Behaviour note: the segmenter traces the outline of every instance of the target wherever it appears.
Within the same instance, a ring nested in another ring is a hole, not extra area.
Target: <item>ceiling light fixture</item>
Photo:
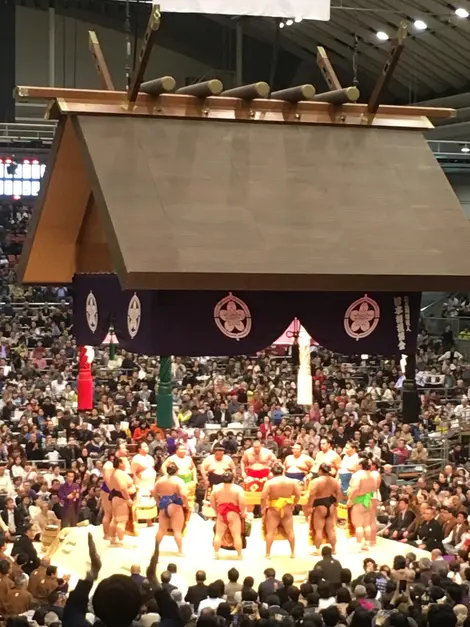
[[[466,143],[461,149],[461,152],[465,153],[469,153],[470,151],[470,149]]]
[[[376,34],[377,39],[378,39],[381,41],[387,41],[389,38],[388,34],[383,31],[378,31]]]
[[[279,24],[279,28],[284,28],[285,25],[284,22],[281,21]]]
[[[302,17],[296,17],[294,21],[296,22],[294,23],[301,23],[303,19]]]
[[[414,23],[414,28],[418,30],[422,31],[427,29],[427,24],[423,20],[417,19]]]
[[[465,8],[460,7],[455,10],[455,15],[460,18],[464,19],[468,18],[470,14],[469,13]]]
[[[286,22],[287,27],[288,26],[292,26],[294,22],[293,21],[292,19],[288,19]]]

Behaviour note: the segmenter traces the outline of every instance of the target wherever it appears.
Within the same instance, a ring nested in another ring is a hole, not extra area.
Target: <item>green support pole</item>
[[[172,387],[171,357],[165,356],[160,357],[160,371],[157,401],[157,426],[164,429],[169,429],[173,427],[173,410]]]

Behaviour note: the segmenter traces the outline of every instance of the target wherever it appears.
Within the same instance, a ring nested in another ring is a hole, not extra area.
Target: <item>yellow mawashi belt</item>
[[[293,505],[295,500],[293,496],[289,497],[280,497],[269,501],[269,507],[277,510],[282,518],[284,515],[284,507],[287,505]]]

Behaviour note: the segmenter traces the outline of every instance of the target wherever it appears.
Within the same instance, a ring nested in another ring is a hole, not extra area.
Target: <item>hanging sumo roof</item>
[[[323,50],[319,49],[319,60],[331,90],[318,96],[310,84],[270,94],[265,82],[224,92],[218,80],[176,90],[171,76],[141,84],[146,57],[143,53],[128,93],[114,91],[97,43],[90,34],[90,42],[107,91],[62,90],[18,87],[18,97],[50,99],[49,114],[60,122],[20,265],[20,279],[25,283],[69,283],[77,272],[114,272],[125,289],[318,290],[468,290],[470,275],[470,223],[421,132],[432,126],[427,115],[449,117],[453,110],[379,106],[379,99],[397,59],[398,43],[369,103],[357,104],[358,90],[340,86]]]

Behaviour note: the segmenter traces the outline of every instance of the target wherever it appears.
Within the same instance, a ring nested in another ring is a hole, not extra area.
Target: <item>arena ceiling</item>
[[[332,0],[331,20],[327,22],[303,21],[278,29],[276,20],[243,17],[244,47],[244,82],[272,79],[274,66],[274,87],[278,88],[301,82],[310,82],[323,89],[323,80],[316,67],[316,45],[322,45],[326,48],[344,86],[350,85],[357,78],[362,95],[367,97],[387,59],[392,41],[379,41],[377,32],[382,31],[392,38],[403,19],[409,23],[409,36],[386,99],[391,103],[409,103],[438,100],[436,104],[457,107],[459,111],[458,117],[430,133],[430,138],[470,140],[470,49],[470,18],[460,18],[454,13],[458,8],[470,11],[470,0]],[[201,61],[222,72],[235,72],[236,18],[168,13],[164,18],[158,37],[161,45]],[[56,11],[111,28],[125,31],[125,2],[121,0],[55,0]],[[146,0],[130,0],[131,26],[143,32],[149,11]],[[49,0],[16,0],[19,4],[46,9],[49,5]],[[419,31],[414,25],[415,20],[423,20],[428,27]],[[272,54],[277,40],[278,52]]]

